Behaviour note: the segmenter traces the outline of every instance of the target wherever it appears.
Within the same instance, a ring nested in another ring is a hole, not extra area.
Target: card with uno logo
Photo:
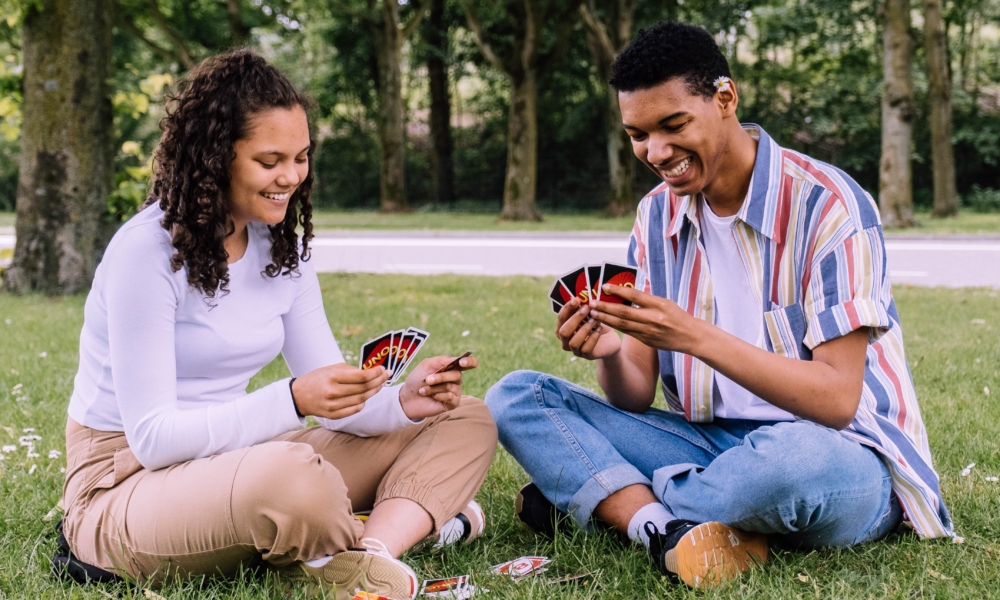
[[[623,304],[631,307],[633,303],[618,296],[603,293],[603,285],[607,284],[616,285],[635,289],[637,273],[637,269],[633,267],[611,263],[604,263],[601,274],[598,289],[602,291],[599,300],[605,302]]]
[[[587,269],[585,265],[560,277],[559,281],[565,286],[567,290],[579,299],[581,303],[587,303],[589,300],[589,283],[587,280]]]
[[[366,370],[381,366],[387,368],[387,362],[391,350],[392,332],[387,332],[363,344],[360,355],[359,366],[362,370]]]

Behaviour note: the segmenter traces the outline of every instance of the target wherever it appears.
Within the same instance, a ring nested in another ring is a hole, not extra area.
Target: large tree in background
[[[884,227],[908,227],[914,225],[912,197],[911,147],[914,112],[914,101],[912,67],[912,46],[910,38],[910,0],[885,0],[883,41],[884,55],[884,90],[882,100],[882,150],[880,166],[879,204]]]
[[[435,201],[439,203],[452,203],[454,198],[453,142],[451,132],[451,113],[448,68],[449,42],[449,25],[445,17],[445,0],[430,0],[430,9],[424,28],[424,38],[427,48],[427,62],[430,97],[430,126],[433,176]]]
[[[955,161],[952,140],[952,120],[951,87],[946,31],[942,11],[941,0],[923,0],[925,51],[930,109],[929,115],[933,163],[933,186],[934,192],[933,215],[937,217],[955,216],[958,212],[959,204],[956,183]]]
[[[113,174],[112,112],[107,83],[110,74],[112,37],[112,0],[41,0],[27,7],[23,27],[24,102],[17,200],[16,244],[13,262],[5,277],[6,288],[19,294],[35,290],[54,295],[80,292],[89,286],[112,229],[102,218],[107,212],[107,197],[112,188]]]
[[[610,192],[606,214],[611,217],[625,216],[635,210],[635,195],[633,189],[636,162],[628,135],[624,132],[617,91],[608,84],[611,74],[611,66],[615,58],[625,47],[630,39],[635,9],[635,0],[607,0],[600,7],[595,0],[590,0],[579,7],[587,33],[588,43],[599,78],[606,88],[607,102],[605,115]]]
[[[418,26],[426,13],[426,6],[418,6],[411,10],[407,21],[401,20],[399,0],[366,0],[363,8],[356,6],[353,0],[331,0],[330,6],[334,12],[355,17],[368,28],[373,38],[378,72],[378,134],[380,149],[380,208],[382,212],[400,212],[408,209],[405,186],[405,119],[402,92],[402,48],[404,42]]]
[[[582,0],[502,0],[495,3],[474,4],[473,0],[461,0],[470,27],[483,54],[492,65],[505,74],[510,84],[508,123],[507,161],[501,218],[507,220],[542,220],[536,203],[538,130],[537,115],[538,81],[552,67],[564,50]]]

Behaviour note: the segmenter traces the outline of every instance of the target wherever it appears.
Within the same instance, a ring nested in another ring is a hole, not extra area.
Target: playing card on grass
[[[469,575],[440,579],[425,580],[421,589],[420,594],[428,597],[437,598],[466,598],[465,594],[469,592]]]
[[[544,572],[548,569],[542,568],[551,561],[548,557],[532,556],[525,556],[514,560],[499,564],[491,568],[492,573],[500,575],[508,575],[516,581],[528,576]]]

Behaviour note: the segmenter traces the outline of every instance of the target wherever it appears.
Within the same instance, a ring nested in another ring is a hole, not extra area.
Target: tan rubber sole
[[[699,524],[682,537],[674,548],[665,553],[664,562],[667,569],[675,574],[687,585],[693,587],[711,587],[735,578],[755,564],[764,564],[768,556],[768,547],[766,535],[746,532],[732,528],[717,522]]]
[[[394,600],[412,600],[416,594],[418,585],[415,574],[400,563],[380,555],[364,552],[346,551],[336,555],[323,568],[325,577],[336,586],[336,600],[350,600],[358,590]]]

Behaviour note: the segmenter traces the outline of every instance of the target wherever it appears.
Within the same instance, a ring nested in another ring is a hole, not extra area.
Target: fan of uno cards
[[[429,333],[425,331],[411,327],[405,330],[390,331],[366,342],[361,349],[359,367],[364,370],[382,366],[391,374],[386,385],[391,385],[399,379],[429,337]]]
[[[575,296],[579,298],[582,304],[588,302],[591,298],[608,303],[619,303],[632,307],[632,303],[616,295],[602,294],[602,288],[604,284],[609,284],[635,288],[637,270],[633,267],[611,263],[605,263],[601,265],[585,265],[558,278],[555,282],[549,295],[553,312],[558,313],[567,302]]]

